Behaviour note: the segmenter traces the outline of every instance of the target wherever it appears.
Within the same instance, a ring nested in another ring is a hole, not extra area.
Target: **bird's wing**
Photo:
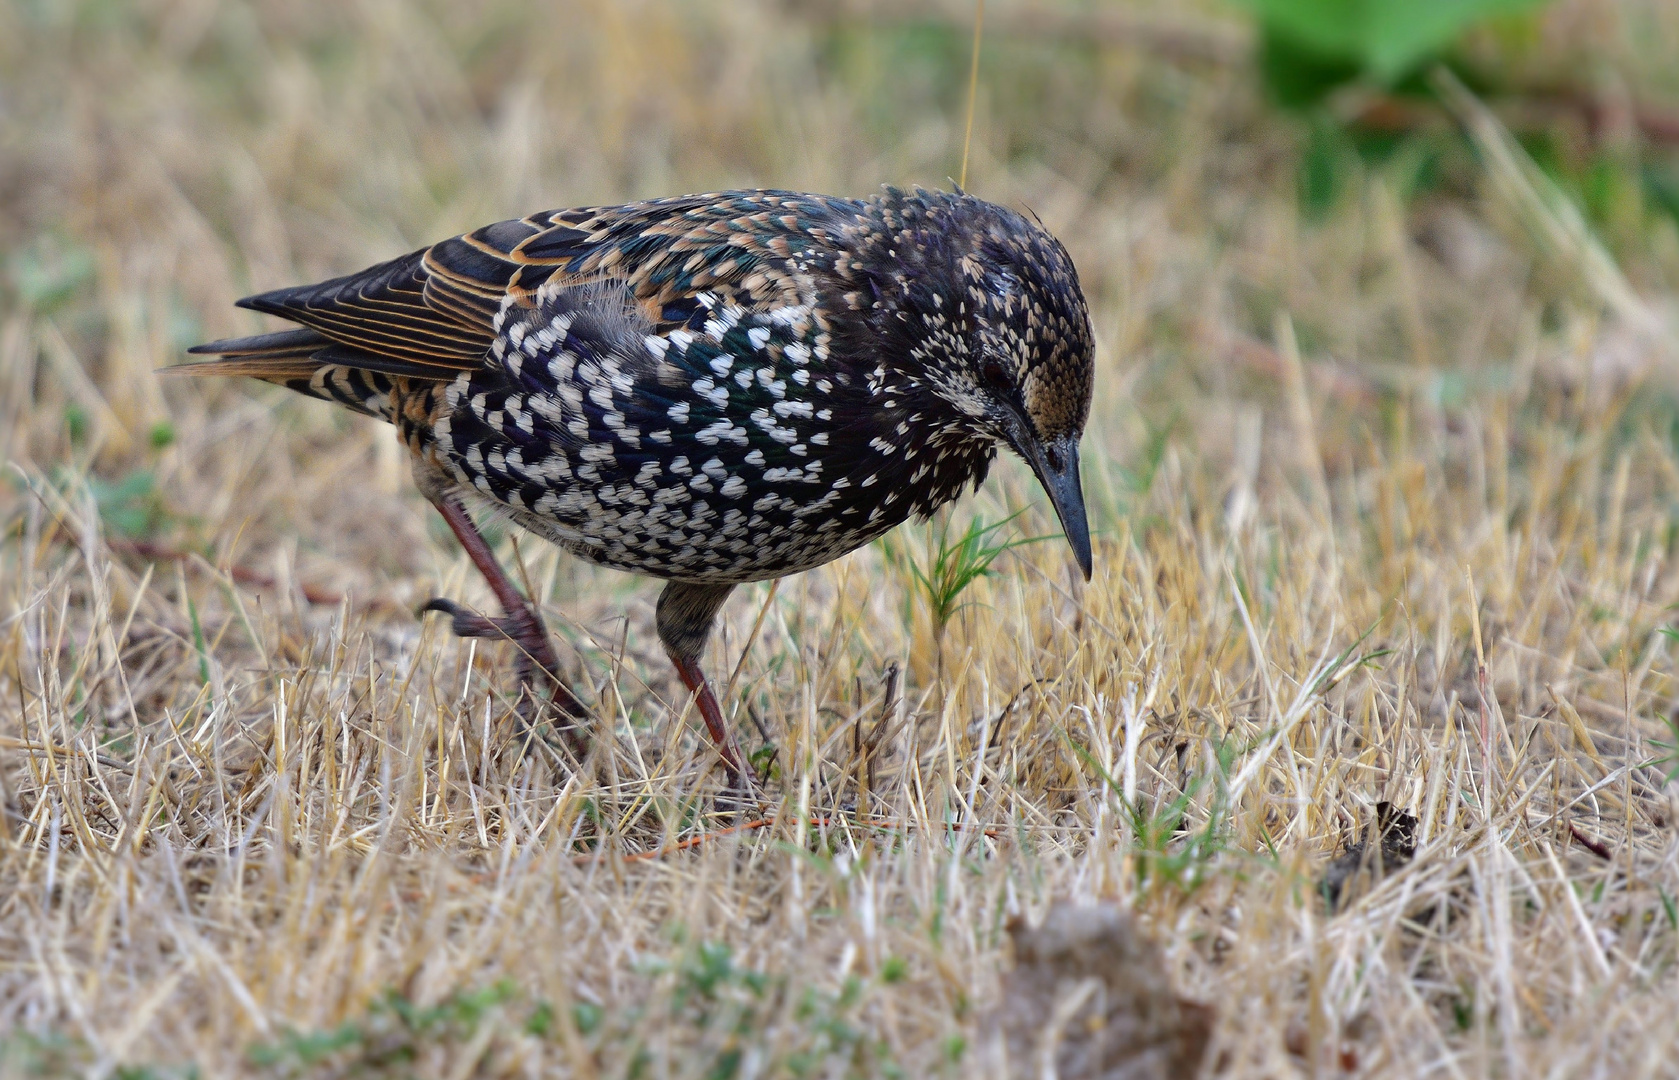
[[[679,326],[695,313],[694,295],[706,289],[763,309],[796,301],[796,291],[782,265],[807,247],[849,202],[780,192],[740,192],[675,198],[620,206],[551,211],[485,226],[352,275],[246,297],[238,305],[287,319],[306,329],[214,342],[188,350],[222,359],[170,369],[184,374],[253,376],[288,383],[326,364],[440,382],[487,363],[503,305],[531,310],[543,285],[555,290],[606,282],[624,283],[648,318],[662,329]]]
[[[265,379],[326,363],[424,379],[446,379],[482,363],[494,338],[493,321],[505,297],[542,284],[558,265],[550,260],[534,266],[517,253],[520,244],[547,231],[572,232],[570,226],[552,222],[552,214],[496,223],[350,275],[315,284],[272,291],[239,300],[239,306],[288,319],[306,329],[214,342],[191,349],[192,354],[216,354],[224,359],[183,369],[192,374],[254,375]]]

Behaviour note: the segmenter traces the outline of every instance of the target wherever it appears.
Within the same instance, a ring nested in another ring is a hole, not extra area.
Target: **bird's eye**
[[[1012,374],[1005,365],[996,360],[989,360],[984,363],[981,372],[987,384],[998,390],[1007,391],[1014,389],[1014,380]]]

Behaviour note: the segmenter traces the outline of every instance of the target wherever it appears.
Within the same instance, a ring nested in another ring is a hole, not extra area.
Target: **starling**
[[[1085,578],[1092,564],[1077,454],[1093,391],[1093,337],[1075,269],[1062,243],[1018,213],[965,194],[889,188],[862,200],[783,191],[738,191],[548,212],[486,226],[346,277],[244,298],[239,306],[287,319],[298,328],[193,347],[220,358],[172,368],[182,374],[256,377],[393,423],[411,455],[414,477],[492,587],[505,614],[490,619],[438,598],[424,608],[449,613],[456,635],[509,638],[520,648],[520,682],[547,685],[552,703],[580,725],[586,710],[558,678],[556,657],[537,608],[516,589],[466,512],[469,505],[509,519],[594,564],[666,579],[656,612],[658,635],[698,706],[734,787],[748,790],[745,767],[698,662],[716,614],[735,585],[813,569],[877,538],[914,514],[924,517],[985,478],[999,442],[1019,453],[1045,487]]]

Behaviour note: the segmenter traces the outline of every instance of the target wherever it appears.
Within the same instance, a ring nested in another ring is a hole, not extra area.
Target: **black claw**
[[[419,613],[440,612],[450,616],[452,634],[462,638],[493,638],[509,640],[519,647],[516,673],[518,682],[531,690],[521,695],[518,709],[521,719],[529,726],[535,723],[540,701],[539,690],[545,688],[552,703],[562,714],[575,722],[588,718],[587,710],[561,679],[540,618],[528,613],[513,614],[497,619],[475,613],[448,599],[434,597],[421,607]]]
[[[524,626],[515,618],[493,619],[470,611],[450,600],[434,597],[419,610],[421,615],[433,611],[445,613],[451,617],[451,630],[455,636],[466,638],[505,638],[519,642]]]

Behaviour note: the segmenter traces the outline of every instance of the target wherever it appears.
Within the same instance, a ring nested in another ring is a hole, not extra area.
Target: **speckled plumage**
[[[1044,481],[1087,575],[1090,560],[1077,479],[1077,445],[1090,405],[1093,349],[1084,300],[1066,250],[1046,232],[1013,212],[964,194],[890,190],[865,201],[777,191],[732,192],[554,212],[488,226],[345,278],[251,297],[240,304],[289,319],[303,328],[197,347],[224,358],[175,370],[256,376],[393,421],[414,457],[418,483],[439,507],[465,493],[591,562],[670,580],[715,604],[696,603],[692,627],[659,626],[680,668],[732,585],[817,567],[881,535],[912,514],[928,514],[984,478],[1000,441],[1019,451]]]

